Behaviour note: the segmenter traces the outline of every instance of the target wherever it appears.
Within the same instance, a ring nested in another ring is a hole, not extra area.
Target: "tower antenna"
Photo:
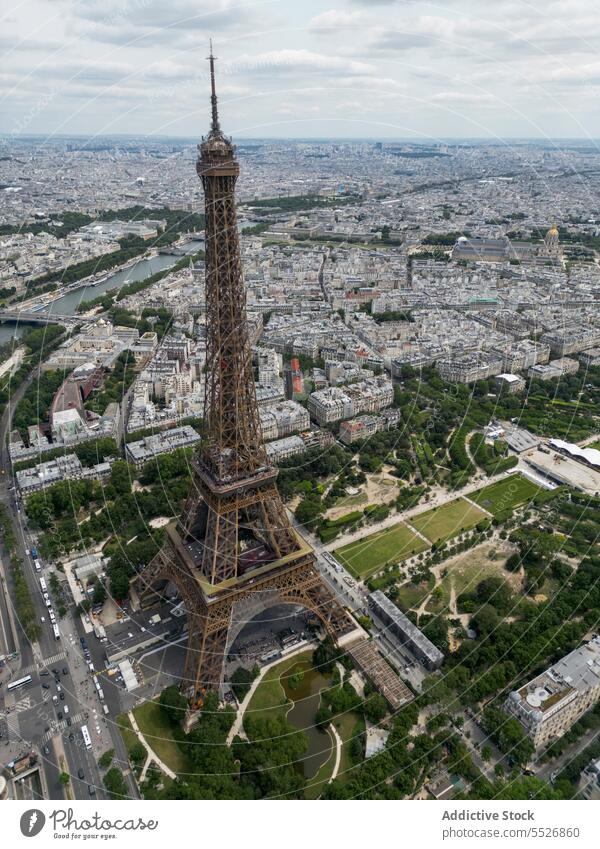
[[[212,114],[211,125],[211,131],[214,133],[220,133],[220,127],[218,115],[217,100],[215,80],[215,75],[214,62],[215,58],[213,54],[212,39],[209,40],[210,50],[209,61],[210,65],[211,85],[211,110]]]

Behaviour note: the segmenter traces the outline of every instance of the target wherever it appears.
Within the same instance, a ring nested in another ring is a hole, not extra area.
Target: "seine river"
[[[118,289],[125,284],[142,280],[164,269],[174,265],[182,257],[160,254],[155,257],[141,260],[125,270],[109,275],[105,281],[95,286],[83,287],[75,290],[52,302],[44,312],[62,315],[72,315],[76,313],[78,305],[83,301],[92,299],[110,290]],[[12,339],[18,339],[29,325],[0,324],[0,345]],[[204,248],[204,242],[200,240],[195,240],[187,243],[184,250],[188,254],[193,254]]]

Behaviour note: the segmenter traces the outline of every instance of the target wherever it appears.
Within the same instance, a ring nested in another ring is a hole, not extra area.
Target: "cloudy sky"
[[[453,137],[600,137],[600,19],[596,0],[334,0],[8,0],[3,0],[0,15],[0,133],[198,135],[207,127],[207,42],[212,35],[218,62],[220,109],[225,130],[238,137],[383,137],[423,139]]]

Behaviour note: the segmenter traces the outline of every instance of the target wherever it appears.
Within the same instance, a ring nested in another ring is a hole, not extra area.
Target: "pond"
[[[331,685],[331,681],[309,665],[307,661],[300,661],[285,672],[280,681],[286,696],[294,703],[285,717],[289,723],[306,734],[308,738],[308,746],[299,766],[305,778],[309,779],[315,776],[318,771],[331,755],[332,743],[331,735],[318,730],[315,726],[315,715],[319,707],[321,690]]]

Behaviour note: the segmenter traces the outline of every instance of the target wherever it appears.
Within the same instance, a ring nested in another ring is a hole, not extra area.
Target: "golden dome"
[[[547,237],[557,237],[559,236],[559,232],[557,227],[556,224],[553,224],[547,233]]]

